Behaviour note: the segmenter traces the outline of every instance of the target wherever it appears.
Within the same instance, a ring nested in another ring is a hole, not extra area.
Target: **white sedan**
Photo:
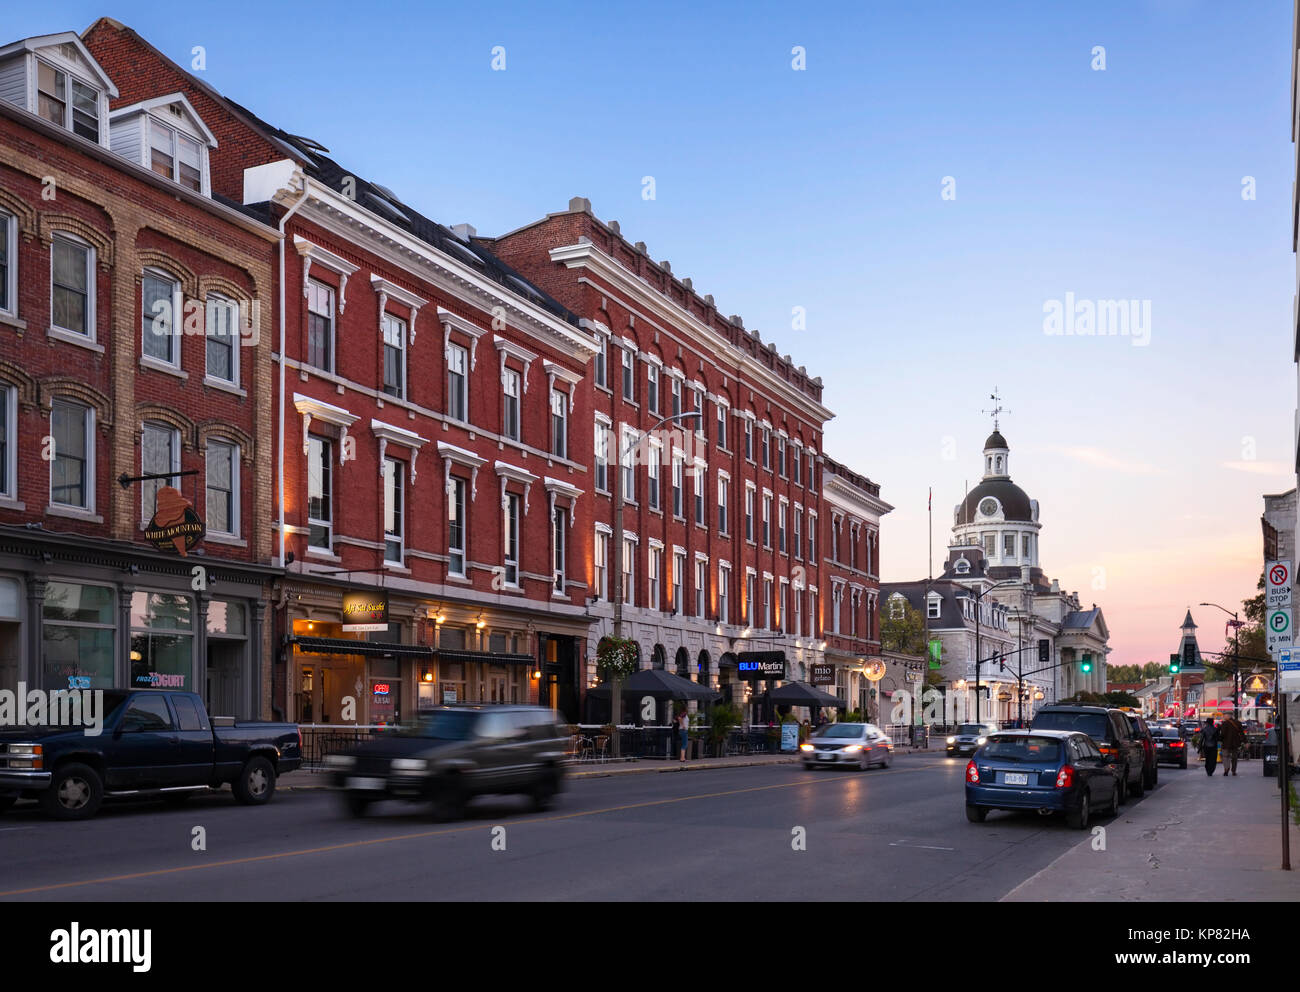
[[[801,746],[801,756],[805,769],[826,765],[841,766],[855,765],[863,771],[873,765],[888,767],[892,757],[893,743],[875,725],[860,723],[833,723],[823,727]]]

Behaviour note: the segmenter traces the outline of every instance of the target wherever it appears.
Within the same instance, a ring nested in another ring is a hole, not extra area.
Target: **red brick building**
[[[285,649],[274,696],[290,717],[305,723],[389,723],[442,701],[547,702],[578,716],[577,662],[586,640],[584,549],[573,538],[589,532],[591,420],[584,382],[595,344],[574,315],[471,240],[472,228],[451,230],[428,219],[387,189],[349,173],[316,141],[289,134],[229,102],[117,23],[102,19],[87,34],[87,43],[105,65],[129,68],[133,84],[178,89],[203,111],[219,143],[211,152],[213,190],[254,210],[285,234],[274,265],[283,273],[276,329],[278,451],[273,472],[284,492],[276,559],[286,566],[286,582],[277,603],[277,633]],[[348,624],[344,601],[388,607],[368,624]]]
[[[271,637],[265,614],[272,578],[271,346],[275,230],[246,210],[211,196],[210,161],[219,146],[204,117],[177,88],[151,87],[124,97],[118,74],[105,68],[73,32],[17,41],[0,50],[0,688],[173,686],[201,691],[215,711],[243,716],[265,713],[270,704]],[[147,540],[148,525],[183,519],[184,505],[157,494],[168,480],[207,527],[204,541],[183,558],[183,543]],[[120,486],[117,479],[147,474],[160,477]]]
[[[810,680],[815,666],[828,660],[825,629],[832,586],[850,591],[859,616],[851,637],[836,638],[845,671],[850,650],[879,650],[875,595],[878,516],[889,508],[878,500],[878,488],[832,462],[847,510],[834,512],[846,526],[843,566],[826,561],[831,518],[823,488],[822,430],[832,414],[822,401],[822,383],[743,326],[740,316],[725,316],[686,279],[675,277],[668,262],[652,261],[644,244],[626,241],[617,223],[598,220],[586,199],[574,198],[568,208],[496,239],[478,240],[584,319],[601,343],[590,380],[586,417],[597,443],[592,460],[593,520],[581,539],[598,622],[593,626],[581,678],[595,684],[594,643],[613,629],[614,567],[624,570],[623,634],[639,643],[643,666],[666,669],[717,688],[737,703],[751,699],[755,685],[744,681],[737,666],[744,655],[782,656],[788,679]],[[612,548],[615,462],[621,463],[626,494],[622,549]],[[702,423],[679,417],[701,412]]]

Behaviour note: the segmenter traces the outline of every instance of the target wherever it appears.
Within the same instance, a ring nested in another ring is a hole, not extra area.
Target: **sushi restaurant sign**
[[[388,594],[384,592],[350,592],[344,594],[342,613],[343,618],[342,627],[343,633],[388,631]]]

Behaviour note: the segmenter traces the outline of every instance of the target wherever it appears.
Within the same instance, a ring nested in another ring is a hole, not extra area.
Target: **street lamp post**
[[[1239,699],[1240,692],[1239,687],[1239,631],[1241,624],[1237,612],[1228,610],[1217,604],[1205,602],[1198,605],[1211,606],[1219,609],[1232,617],[1232,623],[1234,634],[1233,657],[1233,716],[1234,720],[1238,719]]]
[[[615,593],[613,600],[613,636],[617,641],[622,639],[623,605],[625,596],[623,558],[623,512],[626,498],[623,483],[623,468],[624,452],[620,435],[615,446],[614,512],[613,517],[611,558],[617,558],[616,578],[614,583]],[[621,757],[620,738],[617,721],[621,716],[621,678],[616,672],[610,681],[612,734],[611,753],[614,758]],[[649,428],[637,434],[627,453],[628,457],[650,433],[668,422],[690,418],[702,418],[702,410],[678,414],[663,418]]]

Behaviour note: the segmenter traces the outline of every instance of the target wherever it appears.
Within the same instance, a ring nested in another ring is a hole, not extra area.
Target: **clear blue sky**
[[[1175,647],[1184,609],[1192,604],[1206,648],[1218,646],[1218,621],[1194,604],[1211,599],[1233,608],[1259,575],[1261,493],[1287,489],[1296,376],[1288,354],[1296,267],[1288,235],[1294,148],[1289,141],[1290,4],[1284,0],[1136,0],[1078,3],[679,4],[273,4],[236,1],[192,8],[127,0],[108,6],[61,2],[6,10],[6,39],[86,27],[104,13],[126,22],[183,65],[202,44],[210,83],[281,127],[316,138],[353,171],[379,181],[434,218],[500,234],[583,196],[653,254],[826,381],[828,452],[882,483],[882,495],[898,507],[882,526],[886,579],[920,577],[926,569],[925,490],[935,487],[935,542],[941,550],[965,481],[978,478],[988,393],[996,384],[1005,395],[1013,477],[1042,503],[1044,568],[1107,612],[1116,663],[1165,658]],[[1054,338],[1043,334],[1043,304],[1071,292],[1078,298],[1152,300],[1151,344],[1135,348],[1127,338]],[[505,46],[506,71],[491,70],[492,48]],[[794,306],[807,309],[807,329],[790,329]],[[791,69],[793,46],[806,48],[806,71]],[[1091,69],[1095,45],[1105,46],[1106,70]],[[1244,176],[1255,177],[1256,200],[1241,199]],[[940,198],[943,177],[955,178],[956,199]],[[642,199],[642,177],[654,176],[656,199]]]

